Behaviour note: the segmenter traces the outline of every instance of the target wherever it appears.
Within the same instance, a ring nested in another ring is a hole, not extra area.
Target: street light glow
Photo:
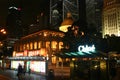
[[[1,29],[0,32],[4,32],[5,30],[6,29]]]
[[[6,34],[6,31],[4,31],[3,34]]]
[[[6,30],[5,29],[1,29],[0,31],[1,33],[6,34]]]

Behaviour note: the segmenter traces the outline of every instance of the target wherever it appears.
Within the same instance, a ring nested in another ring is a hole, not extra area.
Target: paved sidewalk
[[[17,71],[13,70],[3,70],[5,71],[1,70],[0,69],[0,74],[4,75],[10,78],[12,79],[10,80],[18,80],[18,79],[17,75],[16,77]],[[32,74],[31,72],[30,76],[27,72],[24,77],[24,80],[46,80],[45,76],[40,75],[36,74]]]

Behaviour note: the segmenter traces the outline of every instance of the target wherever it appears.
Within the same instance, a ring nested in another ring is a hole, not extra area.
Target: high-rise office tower
[[[22,28],[22,24],[21,15],[22,9],[21,0],[16,0],[19,2],[17,2],[14,0],[9,0],[8,7],[8,13],[7,20],[6,24],[8,33],[8,37],[13,38],[20,38],[22,35],[22,30],[23,32]]]
[[[107,36],[105,35],[113,36],[111,35],[120,36],[120,0],[104,0],[103,13],[103,20],[102,18],[103,22],[103,27],[102,25],[103,29],[102,27],[103,33],[103,37]]]
[[[67,13],[71,13],[71,15],[74,21],[78,20],[79,18],[79,5],[78,0],[50,0],[50,23],[54,28],[58,28],[61,24],[63,20],[67,17]]]
[[[93,28],[97,30],[98,32],[101,31],[102,23],[102,12],[103,0],[86,0],[86,19],[88,28]]]

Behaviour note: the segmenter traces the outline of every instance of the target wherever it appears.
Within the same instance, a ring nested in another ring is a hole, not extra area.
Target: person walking
[[[28,74],[30,75],[31,73],[31,69],[29,68]]]
[[[18,80],[22,80],[23,69],[21,64],[19,64],[18,68],[17,77],[18,75]]]

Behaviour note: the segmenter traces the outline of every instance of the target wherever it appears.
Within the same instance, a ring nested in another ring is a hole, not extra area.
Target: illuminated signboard
[[[46,56],[47,52],[48,51],[44,48],[39,49],[41,50],[28,51],[28,56],[35,56],[39,55],[42,56]]]
[[[28,51],[26,50],[24,50],[24,56],[27,56],[28,55]]]
[[[31,61],[30,63],[30,67],[32,71],[44,73],[46,72],[46,65],[44,61]]]
[[[28,56],[35,56],[39,55],[40,51],[38,50],[34,50],[36,51],[28,51]]]
[[[81,45],[78,47],[78,51],[81,52],[94,52],[95,50],[95,46],[94,45],[90,46],[87,45],[83,46],[85,45]]]
[[[21,64],[23,68],[24,64],[24,61],[11,61],[11,68],[13,69],[17,69],[19,64]]]
[[[41,48],[40,51],[40,55],[45,56],[47,55],[47,51],[46,48]]]
[[[24,56],[23,53],[24,52],[20,52],[15,54],[17,55],[15,56]]]

